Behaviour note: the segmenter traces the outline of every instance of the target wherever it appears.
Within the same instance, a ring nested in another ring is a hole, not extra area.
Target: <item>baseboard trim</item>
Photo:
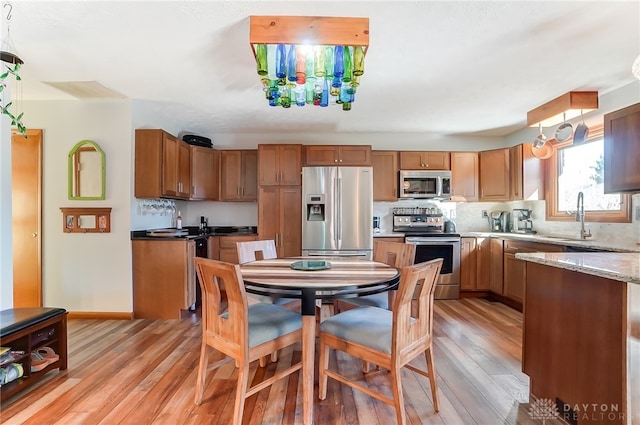
[[[109,320],[133,320],[133,313],[121,312],[74,312],[70,311],[68,314],[68,319],[86,319]]]

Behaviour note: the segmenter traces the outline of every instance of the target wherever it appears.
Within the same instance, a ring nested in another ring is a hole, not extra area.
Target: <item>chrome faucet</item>
[[[584,200],[584,196],[583,192],[579,192],[577,200],[576,221],[580,221],[581,225],[580,235],[580,239],[584,240],[589,237],[592,237],[590,230],[586,231],[585,228],[585,219]]]

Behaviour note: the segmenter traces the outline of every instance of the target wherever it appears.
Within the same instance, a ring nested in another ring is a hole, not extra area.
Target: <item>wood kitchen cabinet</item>
[[[515,146],[509,149],[510,200],[540,200],[544,199],[544,165],[543,161],[533,155],[532,150],[533,143],[524,143]]]
[[[336,165],[343,166],[371,166],[371,146],[367,145],[309,145],[304,146],[305,158],[305,166],[332,166]]]
[[[508,201],[510,197],[509,171],[510,157],[508,147],[507,148],[499,149],[479,152],[479,165],[480,177],[479,181],[480,187],[480,201]]]
[[[301,182],[302,162],[302,145],[297,144],[285,145],[258,145],[258,186],[285,186],[289,185],[294,186],[299,186],[303,183]]]
[[[191,162],[191,193],[190,200],[219,200],[219,178],[220,172],[219,155],[219,151],[211,148],[196,146],[190,146]]]
[[[489,273],[488,271],[489,279],[489,288],[494,294],[503,295],[503,277],[504,247],[504,240],[497,238],[489,238]]]
[[[189,145],[170,134],[160,129],[135,129],[135,150],[134,193],[136,198],[159,198],[188,199],[190,195],[191,184],[190,161],[190,150]]]
[[[257,150],[222,150],[220,153],[221,181],[220,190],[220,200],[225,201],[255,201],[257,198]]]
[[[451,170],[450,159],[450,152],[430,151],[432,152],[426,151],[422,152],[416,151],[402,151],[400,154],[400,169],[403,170]]]
[[[181,311],[186,310],[196,302],[196,275],[194,266],[195,248],[196,241],[183,239],[159,240],[149,240],[141,239],[132,241],[133,291],[133,310],[134,318],[165,319],[181,319]]]
[[[462,237],[460,246],[461,250],[460,261],[460,291],[471,290],[475,290],[477,281],[477,262],[476,239],[475,237]]]
[[[236,242],[254,241],[258,239],[256,235],[231,235],[229,236],[210,236],[208,241],[209,257],[215,260],[236,264],[240,263],[239,262],[237,253]]]
[[[395,151],[372,151],[371,156],[373,171],[373,201],[398,201],[398,183],[399,179],[398,170],[398,153]]]
[[[451,160],[452,184],[452,201],[479,201],[479,156],[477,152],[451,152],[450,156]]]
[[[543,243],[508,239],[504,241],[504,265],[503,288],[502,295],[508,299],[516,302],[516,306],[521,308],[524,301],[525,286],[526,278],[526,262],[515,258],[515,253],[538,252],[561,252],[565,251],[565,246]]]
[[[480,201],[538,200],[544,199],[544,163],[539,159],[533,156],[531,148],[533,143],[524,143],[513,147],[479,152],[480,170]]]
[[[640,145],[640,103],[604,115],[604,193],[632,192],[640,192]]]
[[[461,237],[460,275],[460,287],[461,291],[488,291],[490,279],[490,238],[482,237]]]
[[[279,257],[301,256],[301,237],[302,203],[301,186],[260,186],[258,197],[258,234],[260,240],[274,240]]]

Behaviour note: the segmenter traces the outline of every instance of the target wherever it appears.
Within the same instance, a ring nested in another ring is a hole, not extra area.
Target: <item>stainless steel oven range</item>
[[[444,233],[444,226],[445,221],[442,213],[437,208],[409,207],[411,208],[400,207],[393,209],[393,231],[405,233],[405,242],[416,244],[415,264],[437,258],[444,258],[440,276],[436,288],[435,299],[459,299],[460,285],[460,235],[455,233]]]

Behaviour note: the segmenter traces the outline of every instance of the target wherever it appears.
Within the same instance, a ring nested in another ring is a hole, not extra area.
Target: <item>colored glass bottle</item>
[[[276,50],[276,60],[275,64],[276,68],[276,76],[278,79],[282,79],[286,77],[286,50],[284,44],[278,44]]]
[[[340,45],[335,47],[334,52],[334,77],[342,79],[344,72],[344,47]]]
[[[363,75],[364,71],[364,50],[362,46],[354,46],[353,69],[353,76],[359,76]]]
[[[292,44],[290,47],[287,58],[287,81],[294,83],[297,81],[296,70],[296,63],[297,59],[296,52],[296,46]]]
[[[305,69],[306,65],[305,55],[303,48],[297,48],[296,51],[296,82],[298,84],[305,84],[306,80],[306,75],[308,75]]]
[[[265,76],[268,75],[267,51],[267,45],[263,44],[258,44],[256,48],[257,74],[261,76]]]
[[[325,50],[324,46],[315,46],[314,51],[314,75],[317,77],[324,77],[326,72],[325,65]]]
[[[325,77],[323,82],[322,95],[321,94],[320,106],[323,107],[327,107],[329,102],[329,86],[327,81]]]
[[[333,46],[324,46],[325,52],[324,56],[325,64],[325,78],[333,79],[334,75],[334,50]]]
[[[343,63],[344,69],[342,79],[343,82],[350,82],[352,77],[352,57],[351,52],[349,46],[344,46],[344,58]]]

